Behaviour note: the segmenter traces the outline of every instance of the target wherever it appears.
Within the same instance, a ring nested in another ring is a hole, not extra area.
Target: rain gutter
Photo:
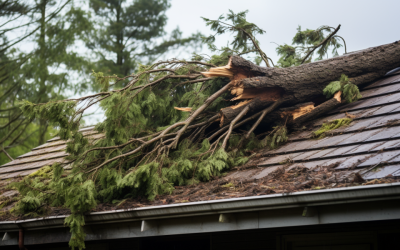
[[[91,225],[109,223],[117,223],[137,221],[176,218],[217,214],[237,213],[268,210],[283,209],[298,207],[309,207],[356,203],[365,202],[400,199],[400,183],[392,183],[388,184],[382,184],[363,186],[306,191],[292,193],[268,195],[226,199],[207,201],[183,203],[167,205],[135,208],[123,210],[117,210],[98,212],[93,212],[86,215],[86,225]],[[33,219],[13,221],[6,221],[0,222],[0,231],[18,231],[22,228],[26,230],[33,230],[64,227],[64,220],[68,215],[54,216]]]

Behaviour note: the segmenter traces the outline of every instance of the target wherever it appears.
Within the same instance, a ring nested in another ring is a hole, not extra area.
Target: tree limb
[[[2,146],[2,150],[7,157],[12,161],[14,160],[6,151]]]

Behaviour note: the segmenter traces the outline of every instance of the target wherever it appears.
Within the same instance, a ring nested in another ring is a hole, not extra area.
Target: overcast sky
[[[172,7],[167,12],[169,19],[167,27],[167,32],[179,26],[185,36],[197,31],[209,35],[210,31],[200,16],[215,19],[220,15],[226,13],[230,9],[236,12],[248,10],[247,20],[256,24],[267,32],[263,35],[258,37],[261,47],[268,56],[272,58],[275,63],[278,59],[275,50],[276,46],[273,42],[279,44],[290,43],[299,24],[303,29],[315,29],[322,25],[328,25],[334,27],[342,25],[338,34],[346,40],[348,51],[354,51],[400,40],[400,27],[399,22],[400,0],[337,0],[333,1],[313,0],[200,0],[171,0]],[[225,45],[227,40],[233,40],[229,34],[217,40],[219,46]],[[343,48],[340,53],[345,53]],[[208,53],[205,47],[204,52]]]

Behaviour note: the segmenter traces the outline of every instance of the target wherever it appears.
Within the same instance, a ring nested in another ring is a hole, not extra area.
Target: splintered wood
[[[240,112],[242,108],[249,104],[252,100],[257,99],[262,103],[268,103],[274,102],[278,100],[282,97],[283,93],[282,89],[278,87],[256,88],[243,88],[241,81],[242,79],[254,77],[255,75],[253,74],[244,67],[234,67],[232,64],[232,58],[231,58],[226,66],[212,68],[207,72],[201,72],[206,77],[227,77],[231,80],[230,85],[231,86],[230,90],[231,94],[235,96],[231,101],[242,101],[232,106],[222,109],[220,113],[221,117],[220,118],[221,127],[225,123],[230,122],[231,118],[237,117],[235,112]],[[233,113],[232,117],[226,113]]]
[[[210,68],[209,71],[205,72],[201,72],[202,75],[206,77],[227,77],[231,80],[232,80],[231,84],[235,85],[235,82],[240,80],[242,79],[249,78],[255,76],[252,73],[241,68],[235,67],[232,66],[232,59],[230,58],[227,65],[219,67],[214,68]]]
[[[228,65],[220,67],[212,68],[207,72],[202,72],[200,73],[206,77],[229,77],[227,78],[233,79],[234,76],[234,72],[230,70],[231,68],[229,63]]]
[[[231,89],[231,94],[236,95],[236,97],[232,99],[231,100],[231,101],[247,99],[251,99],[258,98],[262,101],[276,101],[281,98],[282,94],[282,90],[278,87],[274,88],[256,88],[246,89],[235,87]]]
[[[174,109],[185,112],[191,112],[192,110],[192,108],[190,107],[174,107]]]
[[[314,105],[315,104],[310,102],[308,103],[297,105],[292,108],[288,108],[281,112],[281,118],[291,116],[293,120],[297,119],[297,118],[306,114],[310,112],[315,109]]]
[[[228,65],[214,68],[202,73],[205,77],[228,77],[232,81],[227,85],[233,97],[232,101],[252,101],[236,103],[232,106],[221,109],[219,113],[221,124],[226,125],[233,121],[244,108],[248,108],[249,113],[253,114],[264,109],[278,101],[282,101],[282,106],[289,107],[271,113],[262,121],[268,124],[273,124],[282,119],[288,123],[294,122],[296,126],[327,113],[341,104],[341,92],[336,93],[334,97],[329,100],[322,100],[322,89],[330,83],[338,80],[344,73],[351,79],[352,83],[358,85],[375,81],[394,68],[400,67],[400,42],[393,43],[371,48],[337,57],[331,58],[327,61],[318,61],[311,64],[285,68],[261,67],[239,56],[231,56]],[[304,106],[303,104],[311,101],[321,104],[314,108],[314,104]],[[374,63],[364,64],[365,60]],[[329,74],[320,74],[320,72],[329,72]],[[342,67],[344,61],[347,67]]]
[[[339,91],[334,94],[334,98],[339,102],[341,102],[341,97],[342,91]]]
[[[248,104],[251,100],[246,100],[241,102],[240,102],[237,104],[233,106],[229,106],[231,107],[229,108],[236,109],[244,105]]]

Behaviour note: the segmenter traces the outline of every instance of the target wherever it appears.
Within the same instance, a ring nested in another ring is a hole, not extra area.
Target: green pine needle
[[[340,127],[349,125],[353,120],[354,119],[348,118],[344,118],[340,119],[337,119],[323,124],[319,130],[313,132],[313,137],[319,139],[320,139],[324,138],[327,134],[327,132],[334,130]]]
[[[335,93],[339,92],[337,91],[342,91],[343,98],[349,103],[356,101],[362,97],[358,88],[355,84],[351,83],[349,79],[346,75],[342,74],[340,80],[338,81],[334,81],[329,84],[324,88],[323,93],[328,99],[333,97]]]

